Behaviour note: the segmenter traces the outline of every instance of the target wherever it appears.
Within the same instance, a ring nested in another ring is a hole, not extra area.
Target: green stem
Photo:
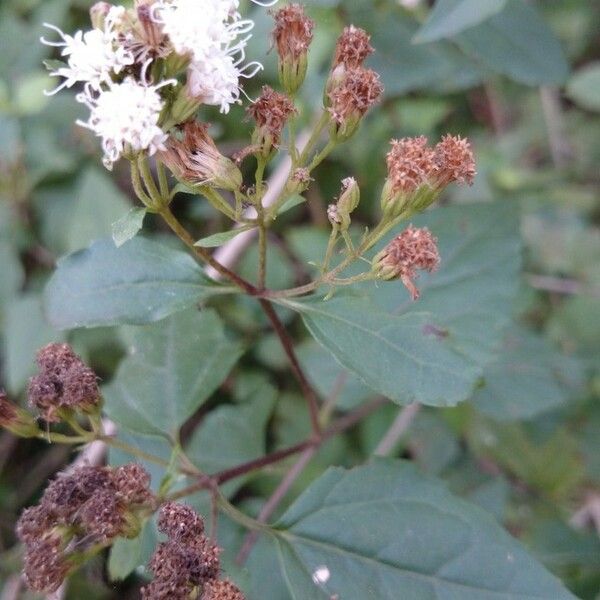
[[[218,191],[205,185],[200,191],[207,199],[213,207],[233,221],[237,221],[236,211],[231,207]]]
[[[163,164],[159,159],[156,162],[157,167],[157,171],[159,183],[160,193],[161,197],[165,200],[170,198],[170,192],[166,172]]]
[[[149,453],[145,452],[111,436],[98,436],[96,439],[103,442],[112,447],[127,453],[140,459],[168,468],[170,463],[168,461]]]
[[[339,226],[336,224],[334,224],[331,231],[326,252],[321,270],[322,275],[326,272],[329,267],[333,253],[338,237]]]
[[[332,151],[335,148],[336,144],[335,140],[330,139],[322,150],[314,156],[311,162],[307,168],[310,172],[315,169]]]
[[[136,160],[131,160],[131,177],[132,185],[136,194],[138,198],[144,205],[148,207],[152,207],[153,205],[152,199],[147,195],[143,188],[138,165]]]
[[[329,113],[325,110],[317,122],[313,131],[299,157],[297,161],[299,165],[305,164],[309,155],[310,155],[318,142],[323,131],[329,123],[330,118]]]
[[[150,169],[146,156],[141,153],[137,160],[140,173],[148,194],[155,208],[159,207],[163,202],[163,198],[160,193],[157,187]],[[164,201],[167,201],[168,196],[167,196]]]

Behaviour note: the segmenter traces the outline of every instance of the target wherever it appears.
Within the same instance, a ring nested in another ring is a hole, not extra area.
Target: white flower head
[[[42,37],[41,42],[47,45],[57,47],[62,47],[61,56],[67,57],[67,64],[51,71],[50,75],[64,78],[63,82],[49,94],[53,94],[66,87],[70,89],[76,82],[81,82],[98,91],[102,83],[109,83],[113,74],[118,74],[127,66],[133,64],[135,58],[117,42],[117,33],[115,29],[115,25],[125,9],[121,7],[112,7],[106,18],[104,29],[94,29],[84,32],[79,30],[72,36],[64,33],[56,26],[46,23],[45,26],[57,32],[63,40],[56,42],[51,42]]]
[[[160,114],[164,103],[157,91],[159,87],[173,83],[173,81],[167,81],[155,86],[142,84],[128,76],[122,83],[108,83],[108,89],[96,93],[88,88],[76,98],[90,108],[90,116],[87,122],[78,121],[78,124],[91,130],[101,139],[104,153],[103,163],[109,170],[127,149],[138,150],[147,150],[150,155],[165,148],[164,144],[168,136],[158,125]]]

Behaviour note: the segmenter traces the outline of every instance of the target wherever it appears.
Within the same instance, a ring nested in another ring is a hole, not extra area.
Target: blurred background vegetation
[[[320,167],[308,203],[288,212],[277,229],[294,224],[290,236],[279,238],[270,258],[272,286],[292,285],[298,269],[297,256],[328,228],[324,207],[337,192],[341,178],[354,173],[362,189],[360,220],[366,224],[374,220],[389,138],[424,134],[436,141],[445,131],[468,136],[473,142],[479,171],[473,188],[453,190],[442,198],[447,204],[500,201],[518,201],[525,258],[519,302],[514,308],[516,324],[506,335],[503,359],[495,365],[490,384],[467,405],[452,409],[422,411],[397,454],[413,458],[425,470],[446,479],[453,490],[490,510],[581,598],[600,598],[600,270],[600,3],[592,0],[469,2],[468,20],[435,18],[440,5],[458,5],[457,0],[440,0],[432,11],[427,2],[383,0],[315,0],[307,3],[317,26],[308,79],[302,93],[303,117],[308,124],[317,108],[336,36],[349,21],[370,31],[376,52],[369,65],[380,72],[386,87],[385,102],[371,113],[357,135]],[[66,33],[87,25],[88,0],[2,0],[0,7],[0,385],[15,399],[23,397],[36,350],[45,343],[67,338],[108,382],[124,353],[127,337],[118,328],[54,332],[44,320],[40,293],[58,258],[110,233],[112,224],[134,203],[125,164],[111,174],[102,169],[96,139],[74,124],[82,109],[67,92],[48,99],[41,91],[54,87],[42,64],[50,50],[38,43],[44,21],[59,25]],[[6,591],[19,567],[13,529],[18,512],[37,498],[47,479],[68,462],[70,449],[23,441],[0,432],[0,589]],[[262,334],[252,303],[236,302],[228,315],[247,339],[259,342],[242,362],[246,372],[266,371],[282,390],[270,431],[274,439],[289,443],[301,438],[306,427],[303,406],[280,358],[274,337]],[[350,465],[371,450],[395,413],[391,411],[377,414],[350,436],[331,442],[298,482],[298,491],[330,462]],[[276,83],[276,55],[269,51],[270,19],[265,9],[251,7],[257,28],[247,56],[264,62],[265,71],[246,88],[252,98],[262,83]],[[131,577],[118,591],[107,582],[99,562],[74,579],[69,598],[136,597]],[[244,107],[235,107],[227,118],[208,108],[204,113],[226,154],[244,146],[251,126],[243,120]],[[199,198],[177,197],[176,208],[199,237],[223,230],[225,226]],[[271,490],[277,479],[264,474],[242,490],[249,502]],[[318,374],[318,352],[308,342],[302,354],[320,384],[327,386],[327,373]],[[167,233],[149,217],[145,229],[158,237]],[[248,252],[240,268],[248,269],[254,254]],[[527,396],[527,411],[519,402]],[[350,385],[348,393],[362,393]]]

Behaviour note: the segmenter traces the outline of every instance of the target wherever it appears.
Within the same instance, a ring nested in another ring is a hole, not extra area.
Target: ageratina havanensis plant
[[[400,280],[414,301],[420,297],[415,281],[420,271],[434,272],[441,262],[434,230],[400,225],[431,206],[449,184],[472,184],[476,166],[468,140],[448,134],[432,146],[424,136],[392,140],[385,159],[387,175],[381,185],[379,220],[360,235],[357,213],[363,196],[358,180],[349,174],[340,181],[339,193],[320,209],[331,229],[315,280],[287,290],[265,289],[268,231],[287,202],[310,189],[315,169],[339,146],[350,141],[372,107],[380,102],[385,91],[379,74],[365,63],[374,51],[369,33],[354,25],[345,26],[333,48],[319,115],[301,140],[296,131],[302,116],[297,96],[305,80],[315,23],[298,3],[273,9],[272,48],[277,55],[280,89],[265,84],[252,101],[242,87],[263,68],[260,63],[245,56],[254,21],[241,13],[238,0],[136,0],[128,7],[99,2],[91,8],[91,28],[69,35],[48,24],[53,35],[42,42],[55,47],[61,62],[52,61],[51,75],[59,81],[50,94],[75,87],[77,100],[90,111],[78,124],[98,136],[107,169],[121,161],[129,164],[133,191],[147,212],[158,214],[197,258],[242,293],[256,297],[280,339],[307,401],[314,436],[293,451],[317,449],[325,439],[357,422],[347,418],[331,429],[324,429],[315,394],[296,357],[288,333],[271,305],[272,300],[305,295],[324,287],[329,298],[339,286]],[[158,529],[166,538],[157,545],[147,567],[148,582],[140,589],[142,599],[243,600],[243,593],[221,573],[220,549],[204,528],[204,521],[193,509],[176,501],[203,488],[210,491],[214,502],[245,523],[247,519],[221,495],[219,485],[262,465],[254,461],[211,475],[203,474],[183,453],[176,439],[173,459],[166,462],[106,433],[102,416],[103,402],[97,376],[67,344],[49,344],[37,353],[38,373],[29,381],[28,394],[31,413],[0,395],[0,425],[17,435],[73,444],[101,441],[162,466],[167,472],[156,493],[151,492],[149,474],[138,464],[110,467],[81,464],[53,479],[37,505],[23,511],[16,530],[24,548],[24,576],[31,589],[52,594],[77,567],[121,538],[133,538],[152,515],[158,513]],[[256,284],[243,278],[196,241],[171,210],[171,202],[180,189],[203,196],[233,226],[257,232],[259,260]],[[219,149],[208,124],[198,119],[200,107],[213,107],[225,116],[235,104],[245,104],[246,121],[253,124],[252,136],[230,157]],[[270,190],[265,179],[265,170],[281,153],[290,157],[288,175],[278,190]],[[312,579],[320,585],[327,581],[329,570],[323,565]],[[179,475],[195,478],[191,487],[174,487]],[[252,539],[243,547],[239,557],[242,563],[252,545]],[[254,1],[256,12],[273,3]],[[244,179],[251,166],[255,174],[251,182]],[[361,272],[347,270],[368,263]],[[287,455],[274,453],[273,463]]]

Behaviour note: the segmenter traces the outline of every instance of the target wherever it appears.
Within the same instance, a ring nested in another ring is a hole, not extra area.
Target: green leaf
[[[484,22],[459,34],[455,40],[463,50],[493,70],[506,75],[519,82],[530,85],[551,84],[562,84],[568,76],[569,67],[559,41],[544,21],[532,4],[517,0],[508,0],[504,9]]]
[[[426,21],[413,38],[413,42],[419,43],[428,42],[450,37],[482,22],[503,9],[507,0],[437,0]]]
[[[578,104],[582,107],[589,110],[600,112],[600,62],[595,62],[584,66],[575,73],[568,83],[567,88],[567,95]]]
[[[43,316],[41,298],[35,294],[29,294],[16,297],[7,307],[5,318],[4,339],[5,379],[8,388],[14,395],[23,390],[29,378],[35,371],[35,355],[38,349],[51,342],[64,341],[64,332],[57,332],[49,326]]]
[[[416,303],[401,300],[408,295],[398,282],[359,285],[352,294],[341,292],[326,302],[316,298],[285,300],[280,303],[299,312],[313,337],[334,355],[341,365],[355,374],[371,388],[401,404],[416,402],[439,406],[454,405],[468,398],[501,340],[500,335],[511,314],[511,304],[516,294],[520,261],[520,247],[517,217],[514,206],[506,203],[474,205],[438,209],[413,221],[417,226],[428,225],[438,238],[442,260],[440,271],[423,280],[421,299]]]
[[[103,389],[107,414],[120,425],[135,433],[174,436],[186,420],[205,402],[224,380],[242,353],[242,345],[227,338],[221,320],[214,311],[187,310],[156,324],[132,330],[129,354],[121,363],[114,379]]]
[[[115,244],[118,248],[126,242],[133,238],[142,229],[144,219],[147,213],[147,209],[140,207],[133,207],[124,215],[112,224],[112,237]]]
[[[252,228],[252,225],[247,225],[224,232],[216,233],[200,239],[193,245],[203,247],[217,247],[222,245],[234,238],[239,234]]]
[[[220,406],[211,411],[194,433],[186,449],[186,453],[194,463],[205,473],[213,473],[262,456],[265,452],[266,428],[276,400],[276,391],[271,385],[264,383],[251,392],[240,404]],[[229,496],[233,495],[244,483],[248,477],[236,479],[224,485],[222,491]]]
[[[0,238],[0,263],[2,266],[2,284],[0,287],[0,308],[9,301],[16,295],[24,280],[24,271],[19,258],[17,250],[8,240],[4,240]]]
[[[136,237],[119,248],[115,247],[113,240],[109,238],[95,242],[88,248],[70,255],[60,261],[55,272],[45,288],[45,310],[51,324],[59,329],[119,324],[145,324],[156,321],[216,294],[222,293],[228,289],[209,280],[198,265],[189,255],[144,238]]]
[[[485,414],[498,419],[528,419],[565,404],[581,383],[582,373],[575,359],[565,356],[552,347],[549,342],[542,337],[521,328],[514,327],[505,335],[502,350],[486,370],[484,385],[476,391],[473,400],[475,407]]]
[[[306,198],[300,195],[296,194],[287,199],[278,210],[277,215],[284,213],[298,205],[306,202]]]
[[[86,247],[94,240],[112,234],[113,224],[131,207],[125,195],[119,190],[105,173],[96,168],[88,168],[79,180],[74,194],[77,200],[69,213],[66,234],[67,250],[71,252]]]
[[[111,581],[122,581],[133,571],[138,567],[141,561],[142,548],[143,544],[142,533],[133,539],[118,538],[112,545],[110,552],[108,563],[108,568],[109,576]]]
[[[349,470],[331,468],[305,491],[278,521],[272,534],[272,565],[279,564],[278,574],[272,578],[285,580],[286,595],[269,596],[270,600],[297,598],[304,600],[339,598],[401,598],[405,600],[436,598],[452,600],[565,600],[574,598],[560,582],[525,551],[521,544],[500,527],[494,518],[479,508],[452,495],[439,480],[422,475],[410,463],[388,460],[376,460],[369,464]],[[253,597],[259,597],[266,573],[254,573]],[[314,583],[319,573],[322,582]]]

